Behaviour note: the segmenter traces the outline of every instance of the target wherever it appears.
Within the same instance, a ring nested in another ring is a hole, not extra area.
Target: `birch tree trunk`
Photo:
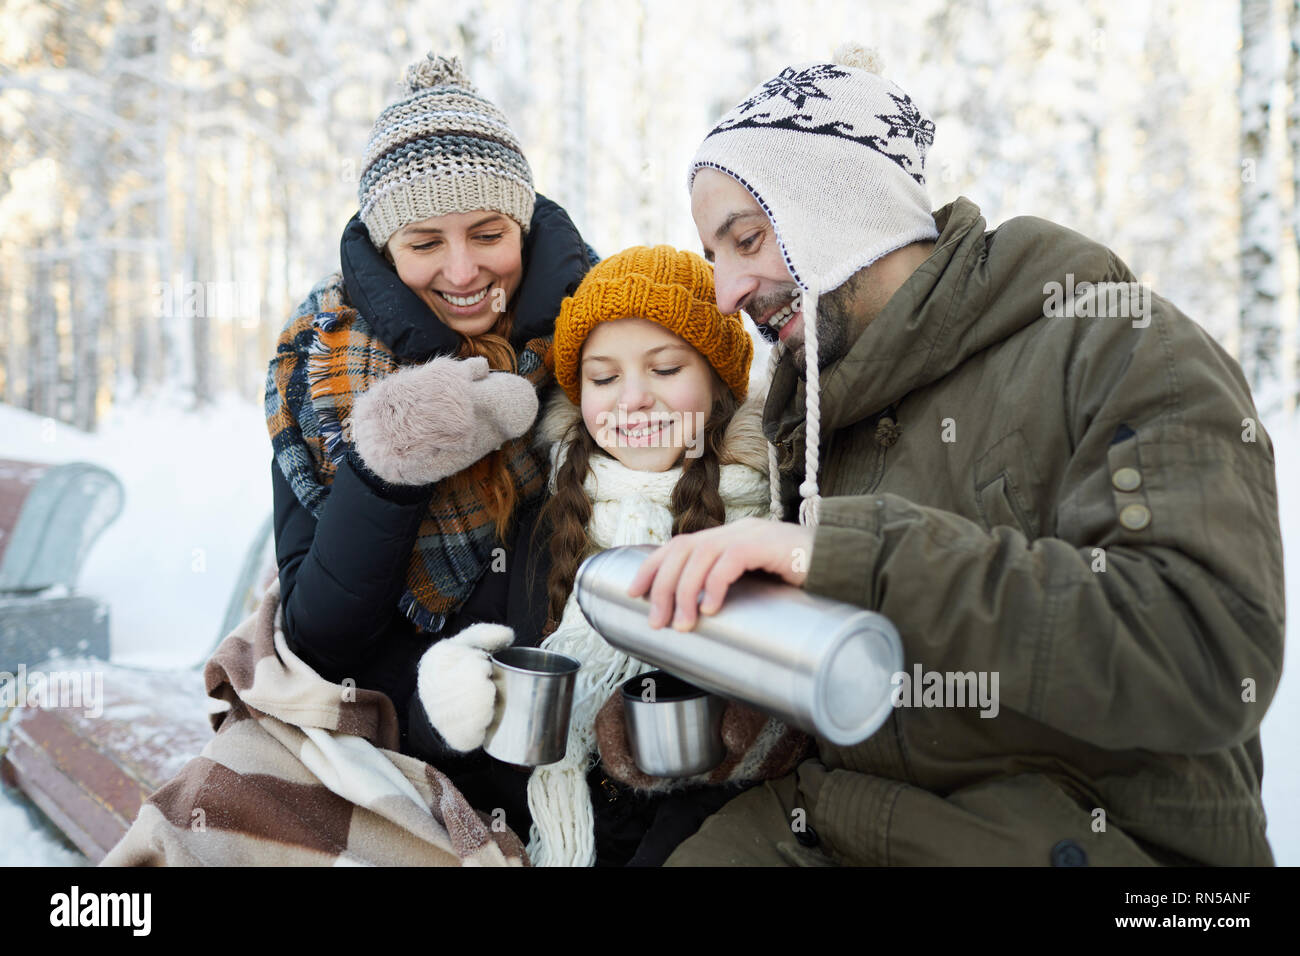
[[[1242,0],[1239,104],[1241,113],[1240,258],[1241,262],[1240,315],[1240,362],[1252,388],[1257,390],[1276,379],[1279,336],[1277,308],[1280,286],[1278,263],[1279,211],[1274,185],[1274,171],[1269,152],[1270,95],[1275,73],[1271,35],[1271,0]]]
[[[580,230],[587,225],[586,199],[588,186],[587,159],[589,148],[587,133],[587,108],[585,58],[585,24],[588,12],[586,0],[571,0],[566,7],[572,18],[568,22],[573,26],[561,29],[557,35],[559,61],[563,76],[561,114],[562,141],[560,145],[561,167],[567,209]]]
[[[52,270],[48,239],[43,239],[32,254],[33,261],[28,309],[28,342],[31,353],[27,394],[27,407],[34,413],[48,417],[57,417],[57,394],[58,374],[56,330],[57,317],[52,289]]]
[[[158,272],[163,294],[168,297],[157,317],[158,348],[156,356],[149,354],[148,378],[137,380],[137,388],[144,389],[149,384],[162,381],[169,377],[169,369],[175,360],[176,346],[173,330],[172,302],[183,301],[183,290],[171,288],[176,279],[172,249],[171,193],[168,180],[169,126],[178,106],[171,81],[170,57],[172,45],[170,16],[165,0],[157,0],[155,9],[156,49],[154,143],[157,158],[156,177],[161,189],[157,205]]]
[[[0,255],[0,350],[3,354],[3,387],[0,387],[0,403],[17,405],[17,373],[18,369],[17,354],[17,323],[10,281],[11,267],[4,257]]]
[[[212,312],[217,296],[209,295],[208,290],[219,290],[211,265],[210,247],[211,235],[210,224],[200,226],[200,199],[206,200],[210,210],[210,193],[198,145],[198,133],[192,118],[199,105],[198,96],[188,93],[183,99],[187,104],[186,114],[191,118],[186,121],[183,169],[187,183],[184,213],[184,272],[182,280],[195,295],[186,294],[184,315],[189,327],[189,358],[194,409],[200,409],[210,404],[211,392],[209,325],[217,318]],[[185,324],[178,315],[177,329]]]
[[[1300,254],[1300,0],[1292,0],[1288,7],[1288,23],[1290,42],[1287,73],[1287,84],[1289,96],[1286,126],[1291,165],[1292,189],[1291,223],[1292,237]],[[1300,317],[1295,328],[1293,368],[1291,373],[1292,393],[1292,405],[1300,404]]]
[[[101,352],[100,344],[107,306],[109,286],[109,252],[104,246],[102,228],[109,220],[109,183],[104,163],[96,159],[105,153],[102,141],[82,135],[74,148],[73,156],[79,175],[88,186],[79,208],[75,242],[82,252],[69,258],[69,273],[73,363],[72,388],[72,423],[81,430],[92,431],[96,424]]]

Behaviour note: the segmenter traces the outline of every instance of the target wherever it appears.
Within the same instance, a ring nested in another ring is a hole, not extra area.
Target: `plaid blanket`
[[[207,695],[229,706],[211,717],[217,735],[180,773],[148,798],[128,832],[100,863],[104,866],[147,865],[526,865],[526,853],[516,834],[474,810],[444,774],[426,763],[398,752],[398,724],[391,700],[379,692],[333,684],[320,677],[289,650],[280,626],[279,583],[274,579],[258,609],[221,643],[204,670]]]

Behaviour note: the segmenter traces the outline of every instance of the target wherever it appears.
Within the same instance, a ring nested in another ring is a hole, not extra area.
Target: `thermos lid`
[[[849,746],[867,739],[886,722],[892,707],[892,679],[903,667],[902,646],[897,630],[888,618],[875,612],[863,610],[845,621],[841,635],[826,655],[817,677],[814,699],[813,721],[819,734],[836,745]]]

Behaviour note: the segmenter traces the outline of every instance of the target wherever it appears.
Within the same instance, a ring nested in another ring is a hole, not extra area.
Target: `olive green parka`
[[[1135,289],[1136,277],[1110,250],[1074,232],[1033,217],[1016,218],[989,233],[976,205],[962,198],[936,213],[937,247],[837,362],[821,372],[821,509],[805,589],[884,613],[902,634],[907,673],[997,675],[998,707],[922,706],[918,687],[871,738],[855,747],[820,744],[820,760],[801,769],[794,796],[830,860],[849,864],[1272,864],[1261,800],[1260,723],[1279,682],[1284,634],[1283,566],[1272,449],[1237,363],[1170,301]],[[776,369],[765,412],[765,429],[778,448],[786,516],[796,514],[803,471],[804,385],[788,355]]]

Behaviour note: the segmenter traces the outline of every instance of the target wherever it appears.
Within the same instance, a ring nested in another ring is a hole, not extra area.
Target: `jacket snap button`
[[[1120,522],[1127,529],[1135,531],[1145,529],[1151,522],[1152,516],[1150,510],[1142,504],[1131,504],[1124,507],[1120,513]]]
[[[1140,487],[1142,480],[1140,472],[1132,467],[1121,467],[1112,474],[1112,483],[1117,490],[1124,492],[1131,492]]]
[[[820,841],[818,835],[813,827],[809,825],[803,830],[795,833],[796,840],[803,846],[811,848],[818,845]]]
[[[1073,840],[1067,839],[1061,841],[1053,847],[1050,854],[1051,864],[1058,867],[1073,866],[1087,866],[1087,857],[1085,851]]]

